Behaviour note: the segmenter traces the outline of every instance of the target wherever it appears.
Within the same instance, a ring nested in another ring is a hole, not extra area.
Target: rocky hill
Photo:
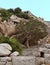
[[[34,15],[29,11],[25,11],[23,12],[20,8],[10,9],[6,9],[0,8],[0,65],[50,65],[50,26],[46,21],[45,22],[43,18],[39,17],[38,17]],[[24,50],[23,48],[24,46]],[[29,48],[26,48],[27,47]]]
[[[39,40],[43,38],[47,35],[47,31],[46,28],[47,24],[45,23],[43,18],[37,17],[30,12],[28,11],[24,11],[23,13],[22,9],[18,8],[14,8],[16,9],[6,9],[8,10],[4,9],[0,9],[0,35],[12,37],[18,39],[20,43],[21,43],[27,46],[28,47],[33,45],[37,45]]]

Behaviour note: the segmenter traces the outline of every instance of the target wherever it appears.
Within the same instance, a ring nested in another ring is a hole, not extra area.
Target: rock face
[[[5,43],[1,43],[3,44],[0,44],[0,56],[6,56],[10,54],[12,49],[10,45]]]
[[[6,35],[11,35],[16,33],[16,25],[12,24],[12,22],[8,22],[4,21],[5,22],[1,22],[0,25],[0,31],[3,35],[8,36]]]

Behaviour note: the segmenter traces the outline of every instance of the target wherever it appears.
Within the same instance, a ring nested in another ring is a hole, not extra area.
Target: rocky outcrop
[[[10,18],[11,21],[15,23],[19,23],[22,19],[16,16],[17,15],[12,15]]]
[[[17,15],[12,15],[9,20],[13,23],[16,24],[20,23],[21,21],[24,22],[24,23],[29,21],[29,20],[22,18],[15,16]]]
[[[6,35],[11,35],[16,33],[16,25],[12,24],[14,23],[3,21],[5,22],[1,22],[0,25],[0,31],[3,35],[8,36]]]

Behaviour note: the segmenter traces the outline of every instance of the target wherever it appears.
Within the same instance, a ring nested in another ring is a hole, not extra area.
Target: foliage
[[[22,18],[29,19],[30,18],[27,14],[23,13],[21,9],[18,7],[19,8],[11,9],[12,8],[5,10],[7,9],[0,9],[1,16],[0,14],[1,18],[2,16],[2,21],[7,20],[11,17],[10,16],[14,14],[15,15]]]
[[[12,48],[12,53],[14,51],[18,51],[20,54],[22,51],[22,46],[18,40],[14,38],[9,37],[5,37],[1,35],[0,36],[0,43],[6,43],[10,44]]]
[[[14,13],[14,10],[10,8],[11,9],[6,10],[10,13]]]
[[[22,11],[19,7],[14,9],[15,14],[18,13],[20,13]]]
[[[45,24],[37,20],[35,20],[31,19],[29,22],[25,22],[25,25],[24,22],[18,23],[20,24],[16,26],[18,32],[17,37],[21,43],[26,44],[28,43],[30,45],[34,45],[38,43],[36,42],[40,39],[44,38],[48,33],[46,32],[46,28]]]
[[[1,15],[0,16],[2,17],[2,21],[7,20],[8,20],[11,15],[6,9],[1,9],[0,11]]]
[[[23,22],[22,21],[19,24],[17,24],[16,29],[17,30],[16,38],[18,39],[22,44],[26,44],[29,43],[29,45],[37,44],[37,42],[40,39],[44,38],[48,33],[46,32],[46,25],[40,21],[36,19],[36,20],[33,17],[28,16],[26,13],[23,12],[19,7],[14,9],[8,9],[6,10],[6,9],[1,9],[0,12],[2,14],[0,16],[2,17],[2,20],[8,20],[10,16],[14,14],[15,15],[21,18],[28,19],[29,20],[29,22],[27,22],[26,21],[25,22],[24,21]],[[1,38],[1,40],[0,40],[1,42],[4,42],[6,38],[6,41],[8,40],[9,43],[11,44],[11,46],[13,47],[13,50],[16,49],[16,46],[15,45],[17,44],[18,46],[17,47],[19,47],[20,48],[20,45],[18,45],[18,42],[14,38],[7,38],[5,37],[5,39],[3,39]],[[4,38],[4,37],[3,37]],[[15,45],[14,44],[15,44]],[[14,45],[14,46],[13,45]]]
[[[31,18],[26,14],[22,12],[21,11],[18,15],[17,13],[17,16],[22,18],[29,19]]]

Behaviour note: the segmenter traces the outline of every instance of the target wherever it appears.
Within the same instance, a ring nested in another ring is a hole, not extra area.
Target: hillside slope
[[[48,34],[46,30],[46,24],[44,24],[44,19],[43,18],[37,17],[30,12],[28,11],[23,12],[20,8],[15,8],[15,9],[7,9],[7,10],[6,9],[2,9],[0,10],[0,33],[5,36],[10,36],[10,37],[13,37],[19,40],[19,42],[21,42],[22,44],[26,45],[28,48],[29,46],[36,45],[38,44],[38,40],[39,40],[43,38]],[[5,23],[3,24],[3,23]],[[6,20],[6,21],[5,21]],[[4,25],[4,26],[3,26]]]

